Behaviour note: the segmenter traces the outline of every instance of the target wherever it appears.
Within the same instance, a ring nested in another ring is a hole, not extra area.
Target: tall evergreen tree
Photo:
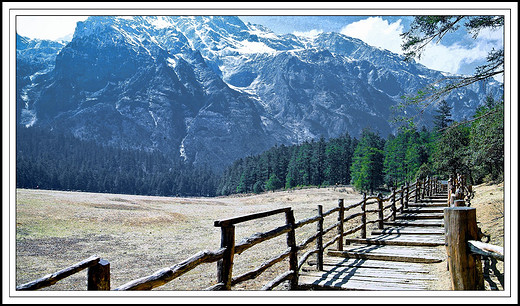
[[[355,187],[361,190],[369,190],[373,193],[376,188],[380,186],[383,182],[384,140],[378,135],[365,128],[362,133],[361,138],[354,153],[352,165],[352,181]]]
[[[436,109],[436,114],[433,116],[434,122],[433,121],[435,130],[442,130],[448,127],[453,121],[451,117],[451,113],[452,107],[449,106],[446,100],[442,100],[437,110]]]
[[[431,162],[435,172],[436,173],[445,177],[454,176],[459,173],[467,175],[470,174],[470,167],[468,163],[469,145],[469,128],[463,125],[457,125],[459,126],[454,126],[446,130],[438,139],[435,144],[435,149],[431,157]]]

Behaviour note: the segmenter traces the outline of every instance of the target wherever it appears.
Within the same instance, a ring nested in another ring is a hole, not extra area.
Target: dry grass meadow
[[[115,288],[137,278],[149,275],[160,269],[174,265],[203,250],[217,250],[220,246],[220,229],[213,226],[213,221],[286,207],[293,207],[296,221],[317,215],[317,205],[322,204],[325,211],[337,206],[338,199],[343,198],[346,204],[357,202],[362,198],[350,188],[320,188],[268,193],[259,195],[205,198],[183,198],[106,194],[18,189],[16,195],[16,284],[19,285],[59,270],[94,255],[109,260],[111,267],[111,287]],[[285,234],[267,242],[258,245],[235,257],[234,276],[253,269],[266,260],[280,254],[286,247]],[[163,286],[158,290],[201,290],[216,283],[216,264],[203,264],[190,272]],[[236,242],[257,232],[265,232],[285,223],[284,214],[269,217],[236,225]],[[256,290],[288,268],[288,264],[282,262],[254,281],[241,284],[234,289]],[[42,290],[85,290],[86,273],[81,272]],[[296,234],[298,244],[316,231],[316,223],[302,227]],[[333,224],[335,218],[331,216],[329,222]]]
[[[62,269],[96,254],[110,262],[111,274],[111,287],[115,288],[135,279],[150,275],[163,268],[172,266],[203,250],[217,250],[220,245],[220,229],[213,226],[213,221],[285,207],[293,207],[296,221],[317,215],[317,205],[322,204],[325,211],[337,206],[339,199],[344,199],[346,206],[360,201],[361,195],[349,187],[335,188],[317,188],[275,192],[254,195],[208,198],[189,198],[142,196],[20,189],[16,190],[16,286]],[[491,243],[503,245],[504,228],[503,185],[477,186],[473,207],[477,207],[479,224],[487,234],[491,235]],[[238,275],[253,269],[263,262],[279,254],[286,249],[285,234],[277,238],[257,245],[235,257],[234,275]],[[202,265],[156,290],[185,291],[201,290],[216,283],[216,263]],[[236,225],[236,242],[257,232],[264,232],[285,223],[285,216],[282,214]],[[258,290],[264,284],[288,268],[288,263],[281,262],[256,279],[236,286],[233,290]],[[41,290],[65,291],[86,289],[86,270]],[[296,230],[298,244],[317,230],[314,223]],[[443,279],[448,275],[444,263],[431,269]],[[449,290],[449,282],[438,282],[431,290]],[[326,219],[325,228],[336,221],[334,214]]]

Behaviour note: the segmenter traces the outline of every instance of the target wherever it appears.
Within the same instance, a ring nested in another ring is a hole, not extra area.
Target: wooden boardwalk
[[[316,261],[309,261],[309,266],[302,268],[299,278],[299,286],[303,289],[326,290],[428,290],[437,279],[430,272],[429,264],[442,262],[446,260],[446,250],[442,247],[445,243],[443,207],[448,207],[447,202],[448,196],[445,192],[430,197],[426,197],[417,203],[409,203],[408,207],[397,214],[395,220],[384,222],[383,229],[374,228],[366,239],[358,238],[346,238],[343,250],[329,250],[324,258],[323,271],[316,271]]]

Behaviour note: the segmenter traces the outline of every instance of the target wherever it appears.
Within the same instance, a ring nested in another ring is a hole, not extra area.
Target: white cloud
[[[485,29],[481,31],[476,39],[467,39],[473,43],[465,45],[457,43],[447,46],[442,44],[430,43],[425,50],[421,58],[418,62],[431,69],[457,74],[461,73],[461,67],[471,65],[475,66],[482,64],[485,60],[489,51],[493,48],[498,49],[503,43],[503,29],[491,30]],[[352,23],[342,28],[341,33],[351,37],[358,38],[370,45],[382,48],[398,54],[403,54],[401,47],[402,39],[400,35],[404,30],[401,20],[391,23],[380,17],[369,17],[369,18]]]
[[[462,64],[467,64],[486,57],[488,51],[483,50],[478,47],[472,49],[468,49],[457,44],[454,44],[450,46],[445,46],[441,44],[430,44],[426,49],[418,62],[431,69],[457,74]]]
[[[485,29],[480,32],[478,37],[473,42],[471,45],[461,45],[456,43],[449,46],[445,46],[441,44],[430,43],[427,47],[423,55],[419,61],[422,64],[432,69],[453,73],[460,73],[461,67],[463,65],[471,64],[480,65],[484,63],[488,54],[493,48],[498,49],[502,47],[503,43],[503,36],[501,30],[493,30]]]
[[[16,29],[18,34],[27,37],[32,38],[56,40],[74,33],[77,22],[86,20],[89,16],[16,16]]]
[[[487,28],[480,31],[478,35],[478,40],[494,42],[501,44],[503,43],[503,29],[501,26],[500,28],[494,29],[487,29]]]
[[[403,27],[400,20],[393,23],[390,23],[380,17],[369,17],[369,18],[356,22],[350,24],[342,28],[341,33],[348,36],[360,39],[370,45],[382,48],[400,54],[402,53],[401,46],[401,39],[400,35],[403,31]]]

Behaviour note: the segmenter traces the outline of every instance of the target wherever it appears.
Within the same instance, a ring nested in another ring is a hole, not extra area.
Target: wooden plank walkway
[[[446,251],[443,247],[445,240],[443,210],[447,205],[447,194],[443,193],[425,198],[418,203],[409,203],[408,208],[397,214],[395,220],[386,222],[383,229],[372,229],[370,237],[364,238],[346,238],[343,251],[329,250],[326,254],[323,266],[323,271],[316,271],[316,261],[309,261],[309,266],[302,268],[299,278],[299,284],[302,289],[323,290],[428,290],[431,283],[438,280],[429,273],[430,269],[427,265],[441,262],[446,260]]]

